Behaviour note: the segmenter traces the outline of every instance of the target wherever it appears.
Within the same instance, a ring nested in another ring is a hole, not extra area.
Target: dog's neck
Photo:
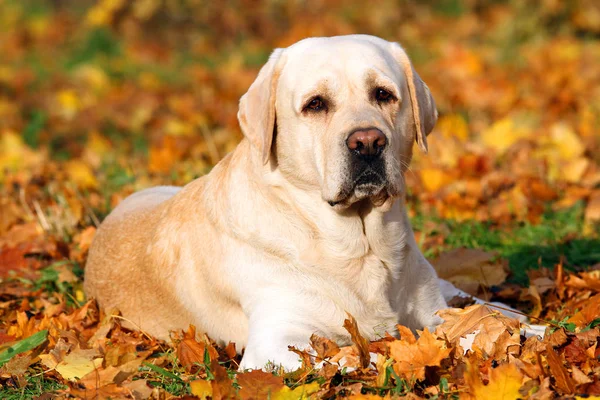
[[[336,210],[323,200],[317,188],[298,187],[283,176],[278,169],[269,164],[264,164],[252,156],[253,152],[242,144],[210,174],[203,195],[215,213],[226,216],[231,226],[225,227],[233,236],[286,260],[303,260],[310,265],[312,261],[306,255],[321,254],[320,262],[342,263],[374,256],[386,263],[391,263],[399,258],[398,254],[407,242],[407,235],[412,235],[402,199],[394,200],[387,210],[375,207],[366,200],[355,204],[342,211]],[[228,188],[235,188],[242,193],[250,193],[250,196],[241,197]],[[256,209],[269,210],[268,215],[256,215]],[[323,255],[327,255],[328,260],[323,260]]]

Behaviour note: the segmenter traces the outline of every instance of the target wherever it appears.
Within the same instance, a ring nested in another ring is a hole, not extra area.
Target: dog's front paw
[[[241,361],[239,368],[240,372],[249,369],[261,369],[266,371],[270,371],[278,369],[282,367],[287,373],[298,369],[302,366],[302,362],[298,355],[288,350],[281,350],[263,351],[267,349],[257,349],[247,348]]]

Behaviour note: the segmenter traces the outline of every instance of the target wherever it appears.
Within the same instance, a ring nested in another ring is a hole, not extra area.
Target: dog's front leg
[[[422,329],[426,327],[431,329],[443,321],[435,314],[440,310],[446,308],[447,304],[440,289],[439,281],[436,272],[419,250],[415,242],[411,240],[407,245],[405,256],[401,268],[400,278],[395,281],[393,292],[395,296],[395,306],[398,311],[400,324],[407,326],[413,329]]]
[[[290,299],[273,298],[268,301],[263,301],[253,305],[252,310],[247,313],[249,320],[249,329],[247,345],[240,366],[240,370],[251,369],[262,369],[281,366],[287,371],[292,371],[300,368],[302,364],[298,355],[288,349],[291,344],[300,350],[306,350],[311,334],[317,330],[312,328],[311,322],[298,308],[303,306],[302,299],[299,303],[291,304]]]

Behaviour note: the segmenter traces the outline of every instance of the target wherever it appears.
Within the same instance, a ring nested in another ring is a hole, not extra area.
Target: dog
[[[350,339],[342,324],[348,313],[355,317],[363,335],[372,340],[394,330],[398,322],[413,329],[432,328],[442,321],[435,315],[458,290],[438,277],[417,246],[404,204],[405,184],[403,176],[411,160],[414,141],[420,150],[427,153],[427,135],[432,131],[438,116],[432,95],[400,45],[367,34],[304,39],[285,49],[275,49],[240,102],[238,117],[244,138],[234,151],[217,164],[211,172],[181,188],[164,186],[144,190],[127,197],[101,224],[91,246],[85,272],[85,292],[107,310],[118,308],[131,325],[164,340],[171,330],[186,329],[190,323],[219,343],[234,342],[245,351],[239,368],[262,368],[270,362],[291,371],[301,365],[288,346],[306,347],[313,332],[343,343]]]

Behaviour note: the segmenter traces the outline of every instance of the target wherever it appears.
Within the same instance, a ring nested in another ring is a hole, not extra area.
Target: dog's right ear
[[[270,56],[268,61],[261,69],[257,77],[248,90],[240,99],[238,118],[242,131],[245,136],[259,153],[264,164],[268,162],[270,155],[275,126],[275,99],[278,79],[286,59],[283,55],[283,49],[276,49]]]

